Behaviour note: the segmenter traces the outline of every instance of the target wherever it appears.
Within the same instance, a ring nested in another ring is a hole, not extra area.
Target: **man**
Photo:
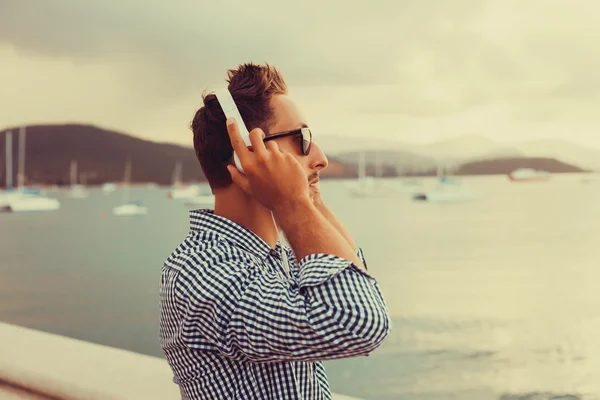
[[[192,123],[195,149],[202,168],[215,196],[215,210],[195,210],[190,213],[190,232],[163,265],[160,292],[160,337],[161,345],[184,399],[332,399],[322,360],[367,355],[380,345],[391,329],[387,308],[376,281],[369,274],[361,251],[340,221],[322,199],[319,190],[319,174],[328,164],[327,158],[314,142],[306,121],[295,104],[287,95],[287,87],[279,72],[269,65],[246,64],[229,71],[228,87],[250,132],[252,148],[247,148],[240,136],[236,121],[226,119],[214,94],[204,95],[204,105],[197,112]],[[237,170],[233,163],[233,150],[239,156],[244,173]],[[279,229],[283,232],[291,248],[279,242]]]

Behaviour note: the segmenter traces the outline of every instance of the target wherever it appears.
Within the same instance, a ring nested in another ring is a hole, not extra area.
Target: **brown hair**
[[[275,68],[267,64],[259,65],[248,63],[239,66],[237,70],[228,70],[228,88],[249,131],[256,128],[260,128],[267,134],[273,118],[273,111],[270,105],[271,98],[276,94],[287,94],[287,86],[279,71]],[[197,111],[191,125],[193,133],[195,151],[203,171],[212,189],[228,187],[232,182],[227,166],[232,160],[233,151],[226,127],[226,118],[215,95],[204,93],[202,97],[204,105]]]

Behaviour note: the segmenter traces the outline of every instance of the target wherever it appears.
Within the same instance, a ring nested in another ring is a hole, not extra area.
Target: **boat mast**
[[[6,189],[11,189],[13,184],[12,161],[12,132],[8,131],[5,137],[6,167]]]
[[[20,190],[24,187],[25,181],[25,147],[26,131],[25,127],[20,127],[19,136],[19,157],[18,162],[17,185]]]
[[[123,204],[126,204],[129,200],[130,183],[131,177],[131,161],[129,158],[126,162],[124,177],[124,187]]]
[[[77,183],[77,162],[76,160],[72,160],[71,162],[70,169],[70,181],[71,187],[75,186]]]

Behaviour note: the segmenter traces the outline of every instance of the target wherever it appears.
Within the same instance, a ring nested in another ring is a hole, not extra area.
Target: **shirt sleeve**
[[[391,330],[391,323],[385,302],[375,279],[348,260],[328,254],[312,254],[300,260],[297,281],[282,281],[255,263],[230,258],[223,260],[223,252],[219,252],[222,262],[216,264],[206,263],[207,256],[189,258],[187,263],[194,266],[180,275],[175,288],[180,306],[182,322],[182,337],[187,346],[200,349],[207,340],[222,355],[233,359],[257,362],[297,361],[314,361],[367,355],[379,346]]]
[[[356,254],[359,258],[363,264],[365,268],[365,270],[368,270],[367,265],[362,248],[358,248],[355,250]]]

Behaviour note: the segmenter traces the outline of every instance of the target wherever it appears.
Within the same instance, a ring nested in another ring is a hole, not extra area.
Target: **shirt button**
[[[278,257],[279,256],[278,252],[274,249],[271,249],[269,253],[270,255],[274,257]]]

